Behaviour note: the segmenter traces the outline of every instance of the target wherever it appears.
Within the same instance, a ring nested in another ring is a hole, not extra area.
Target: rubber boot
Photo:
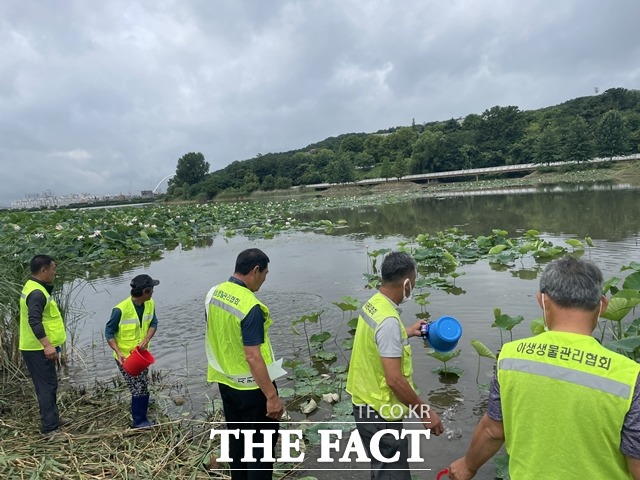
[[[136,396],[132,397],[131,405],[132,423],[132,428],[145,428],[152,427],[154,424],[147,419],[147,413],[149,401],[149,395],[145,395],[143,396]]]

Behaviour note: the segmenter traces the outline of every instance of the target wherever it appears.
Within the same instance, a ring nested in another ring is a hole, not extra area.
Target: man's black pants
[[[373,457],[370,446],[373,435],[382,430],[396,430],[400,438],[403,427],[403,421],[388,421],[383,418],[371,407],[367,405],[354,405],[353,412],[357,428],[371,462],[370,480],[412,480],[408,462],[409,443],[407,438],[396,440],[392,435],[382,435],[379,444],[379,452],[386,458],[392,458],[399,452],[399,457],[397,461],[392,463],[385,463]]]
[[[242,462],[245,444],[242,431],[249,429],[258,430],[253,436],[253,443],[261,443],[265,440],[259,430],[275,430],[273,437],[273,450],[271,454],[275,459],[275,448],[279,426],[279,421],[266,417],[266,398],[260,389],[250,390],[238,390],[223,384],[219,383],[219,388],[222,399],[227,428],[228,430],[240,429],[240,434],[237,440],[231,435],[229,445],[229,454],[232,460],[231,465],[231,475],[233,480],[272,480],[273,462],[264,462],[260,460],[264,455],[264,448],[252,448],[252,455],[256,462]]]
[[[59,420],[59,414],[56,397],[58,385],[56,369],[56,363],[47,359],[43,350],[31,351],[22,350],[22,355],[34,385],[39,405],[41,420],[41,433],[45,433],[53,431],[58,428]]]

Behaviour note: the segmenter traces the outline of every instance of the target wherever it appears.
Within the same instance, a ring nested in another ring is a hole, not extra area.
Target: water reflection
[[[524,269],[513,270],[510,272],[512,276],[524,280],[535,280],[541,272],[543,267],[538,266],[534,268]]]
[[[444,410],[450,407],[453,407],[463,402],[464,398],[462,394],[458,389],[448,386],[434,390],[428,394],[428,400],[431,405],[440,409]]]
[[[640,214],[640,189],[621,189],[617,186],[605,184],[568,186],[547,186],[539,188],[514,189],[498,191],[468,192],[414,199],[404,203],[394,203],[371,206],[345,208],[331,211],[310,212],[300,217],[306,221],[315,221],[326,218],[335,221],[342,218],[348,222],[348,228],[336,230],[337,235],[357,233],[378,236],[403,234],[411,237],[426,232],[434,232],[456,226],[462,227],[465,232],[475,236],[489,234],[493,228],[503,228],[511,233],[532,228],[547,232],[568,233],[581,238],[588,236],[613,240],[620,240],[637,233]]]

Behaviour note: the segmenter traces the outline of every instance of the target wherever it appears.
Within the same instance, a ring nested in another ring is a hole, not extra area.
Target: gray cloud
[[[161,178],[174,171],[178,157],[189,151],[202,151],[214,170],[261,153],[295,149],[339,133],[379,130],[386,127],[458,117],[494,106],[511,104],[526,109],[550,105],[612,87],[640,88],[640,49],[634,25],[640,11],[637,0],[599,1],[492,0],[408,1],[377,0],[315,1],[235,1],[83,2],[79,0],[56,3],[55,8],[43,0],[18,3],[0,0],[0,166],[3,172],[0,206],[46,188],[58,193],[117,193],[152,188]]]

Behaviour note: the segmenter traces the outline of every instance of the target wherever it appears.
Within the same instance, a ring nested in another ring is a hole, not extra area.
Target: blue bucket
[[[423,337],[429,344],[434,349],[441,352],[447,352],[453,350],[456,346],[462,334],[462,328],[457,319],[447,316],[442,317],[425,325]]]

